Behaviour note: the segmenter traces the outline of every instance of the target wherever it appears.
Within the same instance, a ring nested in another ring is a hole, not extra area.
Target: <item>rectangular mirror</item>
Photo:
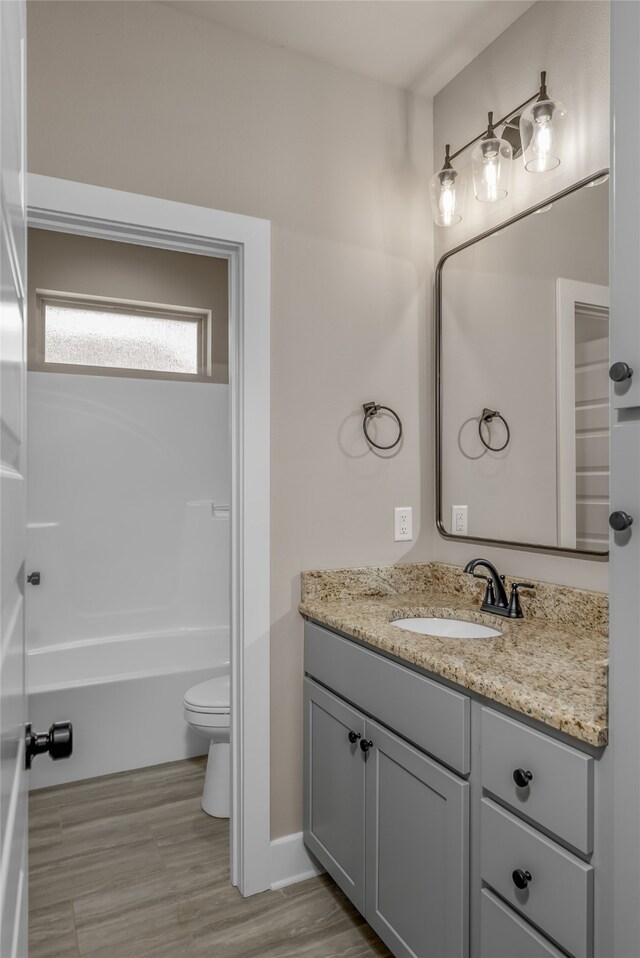
[[[608,551],[609,478],[608,285],[608,174],[605,170],[441,257],[436,274],[437,376],[437,524],[442,536],[529,548],[606,555]]]

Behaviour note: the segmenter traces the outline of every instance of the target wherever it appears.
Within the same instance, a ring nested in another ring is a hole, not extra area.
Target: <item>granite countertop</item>
[[[365,569],[303,572],[300,614],[358,640],[532,718],[594,747],[607,744],[608,604],[606,595],[538,582],[534,593],[523,592],[521,598],[525,619],[514,620],[479,612],[484,587],[457,567],[430,563]],[[460,640],[419,635],[391,625],[390,620],[417,616],[456,617],[488,625],[501,631],[500,637],[477,640]]]

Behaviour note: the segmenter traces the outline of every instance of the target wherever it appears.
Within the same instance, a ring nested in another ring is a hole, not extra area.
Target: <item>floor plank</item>
[[[30,793],[30,909],[29,958],[365,958],[392,958],[389,952],[327,875],[276,891],[268,891],[245,900],[230,884],[228,821],[208,817],[199,806],[206,760],[205,756],[189,760],[51,788]]]

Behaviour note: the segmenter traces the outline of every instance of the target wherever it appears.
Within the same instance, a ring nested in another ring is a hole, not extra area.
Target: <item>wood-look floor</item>
[[[199,808],[205,760],[199,758],[32,792],[30,798],[29,958],[241,958],[349,958],[390,957],[390,953],[326,875],[279,891],[269,891],[244,900],[229,883],[229,853],[228,822],[209,817]]]

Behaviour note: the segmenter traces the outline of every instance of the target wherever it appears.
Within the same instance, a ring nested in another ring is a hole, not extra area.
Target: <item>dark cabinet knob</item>
[[[529,871],[525,871],[521,869],[517,869],[512,872],[512,879],[516,887],[521,890],[526,889],[529,883],[532,879],[532,875]]]
[[[363,753],[367,753],[369,749],[373,747],[373,742],[370,740],[361,739],[360,743],[360,747]]]
[[[633,369],[625,362],[614,362],[609,369],[609,376],[612,381],[618,383],[624,382],[632,377],[633,373]]]
[[[47,733],[33,733],[29,722],[26,727],[25,758],[25,767],[29,770],[34,757],[39,754],[48,753],[53,760],[58,760],[70,757],[73,750],[73,729],[70,721],[52,723]]]
[[[521,788],[527,787],[533,777],[532,771],[518,768],[513,773],[513,779],[516,785]]]
[[[348,736],[349,741],[351,744],[355,744],[361,737],[360,733],[357,733],[353,731],[349,731]]]
[[[27,582],[35,586],[39,585],[41,581],[41,575],[39,571],[35,571],[27,575]]]
[[[633,522],[633,517],[623,511],[613,511],[609,518],[609,524],[612,529],[616,531],[623,531],[629,528]]]

